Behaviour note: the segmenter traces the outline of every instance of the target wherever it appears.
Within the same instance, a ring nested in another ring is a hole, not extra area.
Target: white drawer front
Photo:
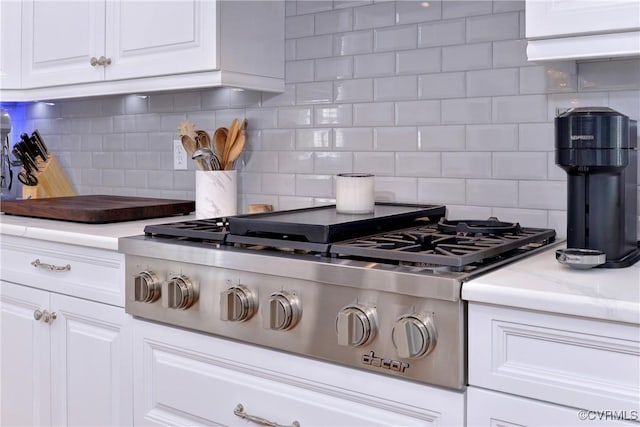
[[[2,265],[1,270],[1,279],[46,290],[119,306],[124,306],[124,255],[117,252],[10,236],[3,236],[1,246]]]
[[[472,385],[571,406],[596,410],[621,410],[640,411],[640,330],[637,325],[615,323],[513,309],[483,304],[470,303],[469,308],[469,381]]]

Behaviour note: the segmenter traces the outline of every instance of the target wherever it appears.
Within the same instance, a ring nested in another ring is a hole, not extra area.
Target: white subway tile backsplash
[[[490,178],[492,174],[492,164],[491,153],[479,152],[442,152],[442,177],[448,177],[471,178]]]
[[[340,33],[350,31],[353,29],[353,13],[352,9],[342,9],[333,11],[315,14],[315,34],[325,34]]]
[[[492,14],[492,1],[486,0],[466,0],[447,1],[445,0],[442,5],[442,11],[443,19],[446,19],[479,15]]]
[[[314,35],[314,15],[301,15],[297,16],[290,16],[285,19],[285,38],[290,39],[297,38]],[[322,33],[316,33],[319,34],[324,34]]]
[[[471,206],[457,205],[453,205],[449,204],[447,207],[447,218],[453,220],[460,220],[472,218],[480,218],[482,219],[491,217],[492,212],[492,208],[486,207]]]
[[[446,46],[442,48],[442,67],[443,71],[460,71],[491,68],[492,64],[492,47],[491,43],[479,43],[475,44],[471,44],[455,46]]]
[[[420,203],[439,204],[462,204],[466,202],[466,185],[464,179],[432,178],[418,178],[418,200]]]
[[[371,173],[382,176],[394,176],[394,153],[390,152],[355,152],[353,155],[353,172],[362,173]]]
[[[412,203],[417,203],[417,178],[390,177],[378,176],[375,179],[375,198],[376,202]]]
[[[374,151],[408,151],[415,152],[417,147],[417,131],[415,127],[382,127],[374,130]]]
[[[274,172],[272,173],[278,172],[279,168],[278,160],[278,153],[271,151],[252,151],[249,156],[245,157],[244,171],[251,172]]]
[[[411,99],[417,99],[418,89],[416,76],[398,76],[396,77],[392,77],[376,78],[374,81],[374,101],[380,101],[404,100]]]
[[[157,171],[160,167],[160,153],[156,152],[137,152],[132,154],[136,159],[136,167],[140,169],[150,171],[148,172]],[[166,182],[167,178],[171,180],[171,176],[167,177],[167,174],[163,170],[164,175],[161,180]],[[164,188],[168,183],[164,182],[165,185],[157,188]],[[93,163],[91,165],[95,167]],[[160,183],[157,184],[160,185]]]
[[[518,68],[505,68],[499,69],[473,71],[466,72],[467,82],[466,88],[467,90],[467,96],[471,97],[486,96],[513,95],[517,95],[519,92],[520,85]]]
[[[406,26],[385,28],[374,30],[374,51],[378,52],[389,51],[413,49],[417,48],[417,27],[414,25],[410,25]]]
[[[353,154],[349,152],[334,152],[318,152],[314,153],[314,164],[313,171],[317,174],[329,174],[348,173],[352,171],[353,167]]]
[[[279,172],[284,173],[308,173],[313,171],[314,159],[312,152],[296,151],[289,151],[287,152],[282,152],[278,153],[278,158]]]
[[[349,56],[345,57],[340,57],[315,60],[315,77],[316,81],[342,79],[348,79],[353,77],[353,58]]]
[[[353,105],[353,126],[377,126],[394,125],[394,104],[390,102],[379,102],[377,103],[361,103]]]
[[[230,104],[230,90],[223,88],[216,88],[201,92],[201,97],[200,101],[203,108],[209,110],[215,110],[224,108],[228,108]]]
[[[350,104],[342,104],[344,105],[324,106],[318,106],[314,107],[314,122],[316,126],[351,126],[353,121],[352,111],[353,109]]]
[[[441,154],[434,152],[423,152],[417,153],[413,152],[409,153],[409,152],[404,153],[400,152],[395,154],[395,167],[397,175],[405,176],[426,177],[441,177]]]
[[[262,93],[261,105],[263,108],[285,106],[291,106],[295,104],[295,85],[289,85],[285,87],[285,91],[281,93],[274,93],[266,92]],[[311,75],[313,75],[313,71],[311,69]],[[308,61],[312,64],[314,62]]]
[[[396,74],[411,74],[432,73],[439,72],[441,68],[441,50],[438,48],[431,48],[427,49],[421,49],[396,52]]]
[[[174,111],[198,111],[201,106],[201,96],[200,92],[187,92],[183,93],[178,93],[174,95],[173,105],[174,107]]]
[[[466,128],[466,149],[469,151],[513,151],[517,150],[518,144],[518,127],[514,124],[509,125],[468,125]]]
[[[296,95],[295,99],[297,105],[306,104],[314,104],[331,103],[333,99],[333,83],[329,81],[327,82],[320,82],[300,84],[296,84]]]
[[[300,38],[296,40],[296,59],[299,60],[329,57],[332,55],[332,35],[321,35],[317,36]]]
[[[554,149],[555,136],[553,123],[520,123],[518,137],[520,151],[549,151]]]
[[[278,118],[277,114],[277,110],[273,109],[246,109],[244,117],[246,118],[247,122],[247,130],[260,129],[271,129],[276,127]]]
[[[373,129],[369,128],[338,128],[334,130],[334,150],[359,151],[371,151],[373,148]]]
[[[249,107],[258,106],[260,102],[261,96],[260,92],[248,90],[232,88],[231,87],[229,96],[230,104],[230,108],[242,108]]]
[[[566,210],[560,211],[548,210],[548,226],[556,230],[557,238],[564,239],[567,235],[567,215]]]
[[[524,227],[544,228],[548,228],[547,221],[548,223],[547,211],[543,210],[510,208],[495,207],[492,210],[492,215],[502,221],[518,223]]]
[[[266,129],[261,132],[261,149],[267,151],[271,151],[273,150],[278,151],[295,150],[295,131],[292,129]],[[251,140],[246,141],[251,145]]]
[[[499,0],[497,1],[493,1],[493,12],[496,13],[506,12],[513,11],[521,11],[525,10],[525,0]]]
[[[274,209],[279,210],[286,210],[306,208],[314,206],[314,202],[312,197],[286,196],[279,196],[277,203],[272,202],[271,204],[274,205]],[[260,203],[265,203],[263,202],[257,202]]]
[[[578,62],[579,74],[579,90],[584,91],[621,90],[629,90],[640,89],[640,59],[629,59],[629,60],[582,62]]]
[[[563,62],[552,62],[545,65],[546,79],[545,83],[547,93],[558,92],[569,92],[577,90],[577,69],[574,61],[565,61]]]
[[[464,151],[466,138],[465,133],[465,126],[429,126],[418,128],[418,150],[425,151]]]
[[[456,21],[442,21],[418,25],[418,47],[431,47],[453,45],[464,43],[466,38],[465,20],[458,20]]]
[[[351,32],[334,35],[333,43],[334,47],[334,55],[345,55],[364,54],[373,52],[373,30],[365,30],[363,31]]]
[[[492,100],[492,116],[494,122],[513,123],[526,122],[543,122],[547,120],[546,116],[547,98],[545,95],[523,95],[519,96],[494,97]]]
[[[333,85],[334,91],[334,100],[339,103],[346,102],[365,102],[373,100],[373,79],[356,79],[354,80],[345,80],[335,81]]]
[[[522,179],[543,180],[547,178],[547,153],[541,152],[497,152],[493,154],[493,177],[501,179]]]
[[[468,42],[491,41],[496,40],[515,39],[519,37],[519,15],[516,11],[515,13],[509,13],[481,16],[468,18],[466,22],[466,36]]]
[[[149,97],[149,111],[155,113],[162,113],[173,112],[173,104],[174,94],[156,94]]]
[[[474,205],[492,206],[501,207],[516,207],[518,202],[518,185],[517,181],[501,180],[476,180],[470,179],[466,181],[467,191],[467,203]]]
[[[367,77],[390,76],[395,75],[395,55],[392,53],[383,53],[379,54],[359,55],[354,57],[354,77],[358,78]]]
[[[307,127],[311,125],[311,108],[295,107],[287,108],[278,108],[278,128],[286,128]]]
[[[567,182],[567,175],[565,171],[561,167],[556,164],[555,159],[555,151],[546,153],[547,157],[547,180],[552,181],[560,181]]]
[[[442,124],[466,124],[487,123],[491,123],[491,98],[466,98],[464,99],[454,99],[442,100],[441,104],[442,112]]]
[[[270,173],[266,173],[261,175],[262,184],[263,188],[269,189],[269,193],[280,195],[293,195],[295,188],[295,174]]]
[[[503,67],[524,66],[529,65],[526,54],[526,40],[524,39],[515,40],[497,41],[493,43],[493,67],[498,68]]]
[[[610,92],[609,97],[609,106],[634,120],[640,120],[640,91],[617,91],[615,92]]]
[[[370,28],[390,26],[395,23],[395,2],[386,2],[371,5],[356,7],[354,9],[354,27],[356,30]]]
[[[567,201],[566,185],[564,182],[542,181],[519,181],[519,207],[524,208],[555,210],[565,210]]]
[[[331,10],[333,6],[332,2],[324,0],[305,0],[296,2],[296,14],[299,15],[309,14]]]
[[[331,129],[300,129],[296,131],[296,150],[327,150],[331,145]]]
[[[295,175],[295,195],[298,196],[323,197],[332,197],[334,193],[333,190],[333,180],[331,175],[298,174],[299,175]]]
[[[461,72],[455,72],[453,73],[440,73],[420,75],[418,78],[419,92],[420,99],[431,99],[454,98],[464,97],[466,90],[465,73]]]
[[[436,124],[440,124],[440,116],[441,112],[440,101],[424,100],[426,101],[408,101],[396,102],[396,125],[402,126]]]
[[[425,2],[413,1],[400,1],[396,3],[396,23],[399,24],[416,23],[420,22],[441,20],[442,15],[442,1],[431,1],[425,4]]]
[[[567,109],[572,108],[591,106],[607,106],[609,102],[609,94],[606,92],[585,92],[583,93],[551,94],[546,96],[547,100],[546,106],[547,110],[547,116],[544,120],[551,121],[555,118],[557,110],[563,111]]]
[[[136,165],[136,160],[134,156],[130,152],[122,150],[123,151],[118,151],[114,152],[114,163],[118,169],[135,169]],[[72,165],[66,165],[70,167]]]

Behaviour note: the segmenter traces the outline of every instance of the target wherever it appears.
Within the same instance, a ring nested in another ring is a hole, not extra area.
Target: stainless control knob
[[[182,309],[186,309],[192,305],[196,300],[197,296],[193,285],[187,277],[182,275],[178,275],[171,278],[167,283],[167,300],[169,308]]]
[[[257,303],[254,293],[244,286],[240,285],[229,288],[221,293],[220,304],[220,316],[221,320],[242,322],[251,318],[255,313],[258,304]]]
[[[151,303],[155,301],[160,297],[161,291],[161,286],[160,281],[154,273],[150,271],[144,271],[135,276],[134,281],[134,297],[135,301],[147,303]]]
[[[336,320],[336,330],[338,338],[338,344],[343,346],[356,347],[366,345],[375,337],[377,330],[375,308],[366,306],[361,304],[355,304],[344,307],[338,314]]]
[[[302,309],[300,300],[295,294],[283,291],[271,294],[265,307],[263,307],[263,325],[266,329],[279,330],[288,330],[294,327],[298,322],[302,314]]]
[[[397,321],[392,331],[392,339],[393,343],[396,348],[398,356],[402,358],[415,359],[425,356],[432,351],[436,344],[436,329],[431,318],[417,314],[402,315]]]

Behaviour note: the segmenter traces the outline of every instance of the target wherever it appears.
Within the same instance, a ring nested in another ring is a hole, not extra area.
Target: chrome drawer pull
[[[33,261],[30,264],[36,268],[41,268],[46,269],[50,271],[54,271],[58,272],[65,271],[70,271],[71,269],[70,263],[64,266],[58,266],[50,264],[40,262],[40,261],[41,260],[37,259]]]
[[[293,421],[290,426],[284,426],[274,422],[272,422],[260,417],[249,415],[248,413],[244,412],[244,408],[242,404],[238,404],[232,413],[240,418],[245,419],[259,425],[271,427],[300,427],[300,423],[297,421]]]

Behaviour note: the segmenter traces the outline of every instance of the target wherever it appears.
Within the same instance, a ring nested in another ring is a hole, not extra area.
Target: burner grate
[[[224,242],[228,234],[228,222],[226,218],[213,218],[209,219],[201,219],[164,224],[148,225],[143,229],[146,236],[155,236],[160,237],[165,236],[187,238],[199,240]]]
[[[420,265],[425,264],[448,266],[457,269],[473,264],[490,260],[514,250],[522,248],[528,245],[553,241],[555,237],[555,231],[546,229],[524,228],[518,226],[517,233],[500,235],[496,234],[483,234],[469,235],[464,233],[450,234],[440,231],[437,225],[432,225],[390,233],[384,233],[332,244],[330,254],[337,257],[351,256],[361,258],[368,258]]]

